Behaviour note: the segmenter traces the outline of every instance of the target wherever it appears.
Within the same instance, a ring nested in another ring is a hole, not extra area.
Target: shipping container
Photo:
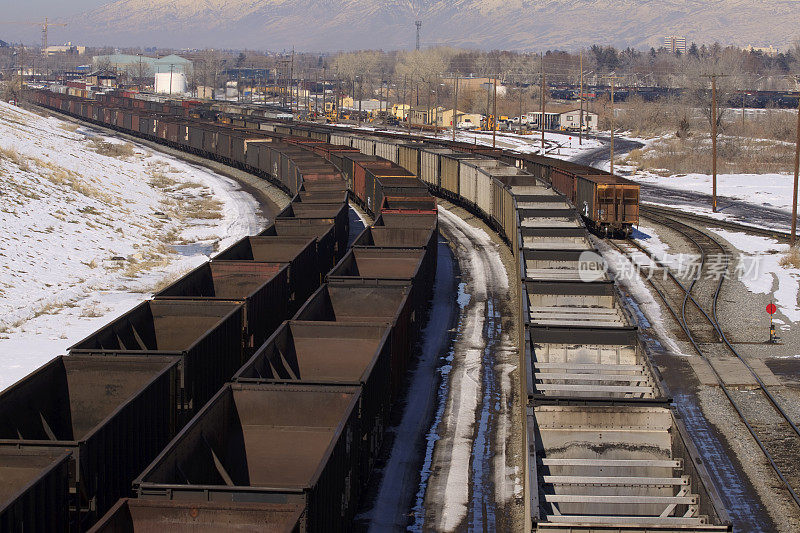
[[[136,358],[132,357],[110,358],[71,355],[59,356],[0,393],[0,449],[16,449],[38,451],[71,452],[69,474],[73,528],[83,530],[109,509],[119,497],[127,495],[132,480],[156,455],[174,434],[176,428],[178,359],[173,357]]]
[[[362,483],[366,483],[379,452],[389,415],[392,381],[391,362],[391,329],[388,324],[308,321],[291,320],[284,323],[256,352],[234,377],[232,381],[250,383],[285,383],[345,386],[356,386],[361,388],[359,411],[360,440],[362,448],[360,478]]]
[[[307,533],[303,506],[296,504],[278,504],[264,503],[258,504],[234,502],[202,502],[159,501],[125,498],[118,501],[100,521],[88,533],[151,533],[158,532],[181,533],[197,533],[255,531],[269,533]]]
[[[303,506],[308,531],[344,531],[349,529],[355,512],[359,492],[358,465],[360,447],[356,445],[360,431],[358,423],[359,388],[301,385],[228,384],[224,386],[151,464],[133,484],[141,499],[162,500],[298,504]]]
[[[289,264],[215,260],[211,262],[206,262],[155,294],[153,299],[233,301],[244,304],[244,330],[246,346],[251,349],[260,346],[269,335],[288,317],[289,289]]]
[[[294,312],[300,304],[306,300],[321,283],[321,274],[317,252],[316,237],[296,236],[252,236],[243,238],[216,255],[211,261],[250,261],[268,263],[288,263],[289,267],[288,273],[290,298],[290,312]]]
[[[47,533],[68,531],[70,526],[69,505],[69,461],[72,453],[61,450],[22,450],[14,448],[0,447],[0,518],[0,531],[6,532]]]
[[[117,356],[173,356],[180,357],[182,419],[197,411],[238,368],[242,359],[243,341],[243,306],[235,303],[208,301],[153,300],[144,302],[70,348],[70,355]]]

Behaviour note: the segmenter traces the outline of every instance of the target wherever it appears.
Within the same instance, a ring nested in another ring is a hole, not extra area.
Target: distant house
[[[93,72],[92,72],[85,76],[86,83],[91,86],[102,87],[112,87],[116,86],[117,76],[113,71],[107,70],[98,70]]]
[[[560,129],[565,130],[576,131],[579,129],[580,119],[580,109],[577,109],[566,112],[560,114]],[[598,114],[583,110],[583,119],[584,123],[583,127],[584,131],[596,131],[599,129]]]

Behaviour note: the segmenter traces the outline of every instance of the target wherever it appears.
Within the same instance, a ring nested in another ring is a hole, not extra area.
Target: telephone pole
[[[456,137],[458,101],[458,83],[459,79],[457,73],[454,82],[454,101],[453,105],[452,128],[452,140],[455,141]]]
[[[494,120],[492,124],[493,128],[492,132],[493,148],[496,148],[496,134],[498,126],[497,113],[497,79],[496,75],[494,79],[493,100],[493,110]]]
[[[717,109],[716,86],[716,79],[719,77],[727,77],[727,75],[712,73],[714,74],[704,75],[701,77],[706,77],[711,79],[712,93],[711,116],[712,157],[712,211],[717,213]]]
[[[612,75],[607,77],[610,81],[611,85],[611,115],[610,122],[611,130],[610,153],[610,173],[614,175],[614,145],[615,137],[614,114],[614,100],[615,80],[621,79],[621,77]]]
[[[541,54],[541,82],[540,105],[540,119],[541,141],[541,152],[543,156],[545,153],[545,89],[546,79],[544,67],[543,54]]]
[[[579,118],[579,145],[582,145],[582,136],[584,120],[583,107],[583,74],[582,49],[580,52],[580,73],[579,96],[580,107]]]
[[[790,241],[792,246],[794,246],[796,239],[797,216],[798,194],[798,176],[800,173],[800,95],[798,98],[798,111],[796,135],[796,142],[794,168],[794,182],[793,193],[792,216],[792,228]]]

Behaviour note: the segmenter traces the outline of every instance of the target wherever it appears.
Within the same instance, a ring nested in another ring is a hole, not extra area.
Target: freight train
[[[292,201],[261,234],[244,238],[126,314],[0,394],[0,477],[15,476],[10,492],[0,493],[0,530],[51,531],[136,531],[144,528],[275,529],[291,531],[346,531],[381,446],[390,408],[401,392],[426,315],[436,267],[437,203],[431,192],[460,204],[479,215],[507,241],[519,268],[521,394],[528,399],[523,441],[528,451],[526,484],[531,528],[540,531],[726,531],[731,526],[707,473],[639,343],[635,323],[606,272],[588,283],[581,275],[593,246],[576,207],[598,227],[623,232],[639,212],[624,207],[633,195],[617,194],[610,200],[623,207],[610,214],[608,197],[586,168],[471,145],[282,122],[256,116],[247,108],[222,110],[197,102],[148,101],[111,94],[94,101],[39,91],[28,96],[36,104],[96,124],[233,165],[268,180],[291,195]],[[348,248],[347,196],[377,219]],[[553,172],[572,174],[574,195],[560,193]],[[579,183],[598,184],[592,193]]]

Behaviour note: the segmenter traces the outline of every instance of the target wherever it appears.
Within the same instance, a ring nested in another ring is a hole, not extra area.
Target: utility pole
[[[456,139],[457,117],[458,109],[458,83],[459,79],[456,73],[454,83],[454,99],[452,121],[452,140],[455,141]]]
[[[289,76],[289,80],[290,99],[289,104],[290,102],[290,110],[294,108],[294,98],[292,86],[293,86],[294,61],[294,49],[293,47],[291,58],[291,64]]]
[[[407,81],[407,75],[404,74],[403,79],[403,91],[402,102],[401,113],[402,121],[405,121],[407,117],[406,97]]]
[[[522,124],[523,104],[523,92],[524,94],[523,87],[520,81],[519,94],[519,104],[518,127],[518,133],[522,134]]]
[[[583,74],[582,49],[580,52],[580,73],[579,96],[580,107],[579,118],[579,145],[582,145],[582,136],[584,120],[583,107]]]
[[[544,68],[543,53],[541,55],[541,82],[540,105],[540,119],[541,141],[541,152],[543,156],[545,153],[545,93],[546,77]]]
[[[438,137],[439,117],[439,91],[440,87],[438,83],[436,87],[435,100],[435,137]]]
[[[494,118],[492,126],[492,134],[493,148],[496,148],[496,134],[498,125],[497,114],[497,78],[496,75],[494,79],[493,100],[493,112]]]
[[[172,64],[170,64],[170,77],[169,94],[171,95],[173,92],[173,82],[172,84],[173,78],[173,73],[174,65]]]
[[[615,83],[614,83],[616,79],[621,79],[621,77],[616,76],[612,75],[607,77],[611,83],[611,116],[610,120],[611,124],[610,160],[610,173],[614,175],[614,146],[615,138],[614,115],[614,95]]]
[[[701,76],[711,78],[712,92],[711,117],[712,154],[712,211],[717,213],[717,109],[716,86],[716,79],[719,77],[727,77],[727,75],[718,74],[714,73],[715,74],[705,75]]]
[[[800,95],[798,98],[798,111],[796,135],[796,143],[794,167],[794,182],[793,193],[792,216],[792,228],[790,241],[792,246],[794,246],[796,241],[797,214],[798,196],[798,176],[800,172]]]

